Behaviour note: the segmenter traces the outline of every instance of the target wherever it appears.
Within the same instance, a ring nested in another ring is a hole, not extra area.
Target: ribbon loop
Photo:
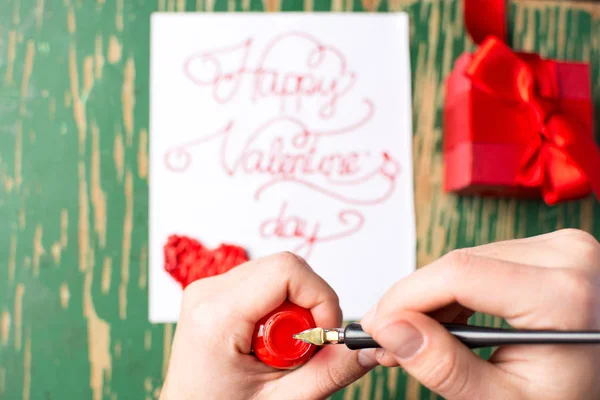
[[[522,60],[507,46],[496,37],[490,37],[484,42],[473,56],[472,62],[465,72],[476,87],[505,101],[512,102],[530,102],[534,96],[535,78],[532,68]]]
[[[497,38],[489,37],[474,55],[466,74],[471,80],[473,86],[512,107],[521,107],[530,109],[525,118],[534,117],[536,132],[524,132],[531,138],[523,153],[515,183],[528,187],[537,187],[541,188],[544,199],[549,205],[561,201],[583,197],[590,191],[590,185],[600,199],[600,153],[591,135],[576,122],[560,111],[560,94],[558,90],[556,69],[536,56],[527,58],[527,63]]]

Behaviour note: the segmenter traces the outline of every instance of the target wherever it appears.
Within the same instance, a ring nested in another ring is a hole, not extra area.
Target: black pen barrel
[[[348,324],[344,330],[344,342],[349,349],[355,350],[369,348],[376,348],[380,347],[374,339],[370,335],[363,331],[361,325],[356,323]]]
[[[600,332],[582,331],[543,331],[521,330],[510,330],[498,328],[477,327],[473,326],[448,324],[444,326],[455,336],[469,348],[491,347],[504,345],[531,344],[600,344]]]
[[[590,331],[541,331],[510,329],[493,328],[465,325],[447,324],[443,324],[449,332],[453,335],[469,348],[491,347],[505,345],[544,344],[600,344],[600,332]],[[364,332],[360,324],[352,323],[345,327],[343,341],[348,348],[355,350],[369,348],[376,348],[381,347],[370,335]]]

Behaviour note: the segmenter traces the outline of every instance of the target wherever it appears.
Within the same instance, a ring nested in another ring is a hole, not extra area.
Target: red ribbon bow
[[[542,60],[538,55],[527,55],[525,59],[516,54],[499,39],[492,36],[485,40],[474,56],[471,64],[466,72],[475,87],[504,102],[518,108],[524,108],[526,112],[514,117],[529,120],[515,122],[515,128],[527,126],[534,131],[523,132],[531,138],[524,153],[516,179],[517,183],[524,186],[541,188],[545,202],[551,205],[561,201],[579,198],[588,194],[591,187],[600,200],[600,152],[588,131],[559,110],[559,91],[555,63]]]

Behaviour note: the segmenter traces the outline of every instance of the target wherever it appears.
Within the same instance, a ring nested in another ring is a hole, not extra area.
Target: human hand
[[[371,334],[384,349],[371,350],[382,365],[391,366],[401,365],[407,372],[427,387],[448,399],[600,399],[600,380],[596,377],[600,366],[600,345],[533,345],[501,346],[488,361],[477,356],[444,329],[434,318],[447,322],[455,319],[465,308],[503,317],[514,328],[564,330],[600,330],[600,244],[589,234],[575,230],[563,230],[537,237],[496,243],[479,247],[454,251],[395,284],[362,321],[363,329]]]
[[[243,264],[222,275],[197,281],[186,288],[183,298],[182,309],[173,344],[168,372],[161,394],[161,400],[194,399],[302,399],[325,398],[362,376],[377,364],[375,360],[341,346],[330,346],[319,351],[302,367],[289,371],[276,370],[264,364],[251,354],[251,343],[256,322],[286,300],[310,310],[318,326],[336,327],[341,325],[342,317],[337,296],[331,287],[311,269],[301,258],[289,253],[283,253]]]

